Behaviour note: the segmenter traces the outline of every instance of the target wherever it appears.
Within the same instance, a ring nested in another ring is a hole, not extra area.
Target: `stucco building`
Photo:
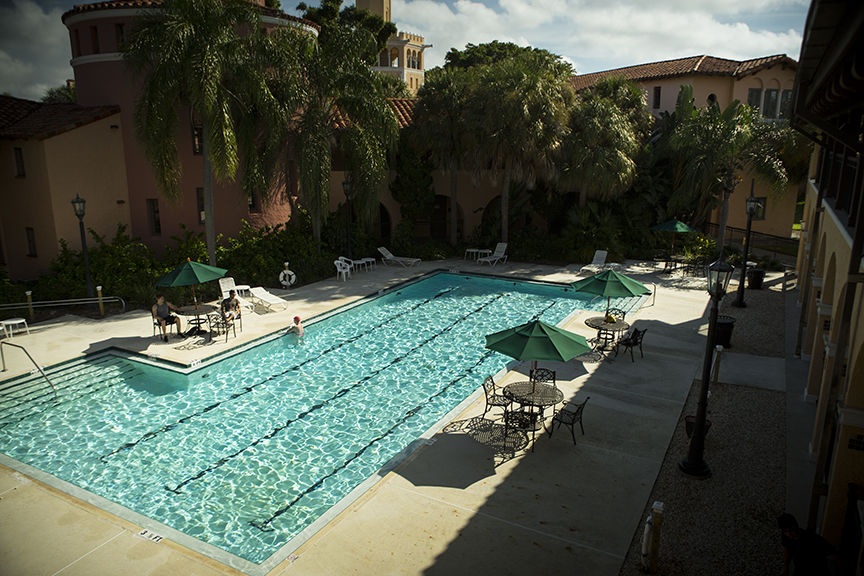
[[[736,99],[757,109],[763,118],[773,120],[788,120],[797,62],[785,55],[780,54],[750,60],[738,61],[703,55],[638,65],[595,73],[574,76],[572,83],[577,92],[584,90],[605,77],[623,77],[639,84],[645,92],[647,108],[656,119],[664,112],[674,112],[681,85],[693,86],[694,105],[702,107],[714,101],[723,109]],[[754,196],[762,200],[763,210],[753,219],[752,232],[790,238],[800,184],[791,184],[784,194],[769,194],[769,187],[752,174],[742,174],[742,180],[730,198],[727,226],[746,228],[745,200],[749,196],[751,184],[755,178]],[[720,209],[712,213],[710,222],[719,223]]]
[[[793,126],[817,142],[807,189],[798,265],[800,318],[796,352],[801,355],[801,370],[808,370],[807,399],[817,404],[816,419],[809,448],[816,467],[808,523],[844,553],[844,566],[851,565],[850,574],[861,574],[862,530],[860,500],[864,499],[864,310],[864,259],[864,172],[861,165],[864,134],[864,4],[856,0],[812,0],[805,28],[800,63],[794,84],[791,117]]]

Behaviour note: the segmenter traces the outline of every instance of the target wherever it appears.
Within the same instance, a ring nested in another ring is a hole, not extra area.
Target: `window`
[[[151,235],[157,236],[161,235],[161,225],[159,211],[158,199],[146,199],[146,205]]]
[[[656,85],[653,89],[653,102],[652,106],[655,110],[660,108],[661,94],[661,87]]]
[[[118,52],[122,46],[126,39],[125,34],[125,24],[115,24],[115,29],[116,41]]]
[[[766,209],[767,205],[767,197],[756,197],[757,203],[758,201],[757,207],[752,219],[755,220],[765,220]]]
[[[762,90],[759,88],[750,88],[748,92],[748,98],[747,103],[752,109],[756,110],[760,109]]]
[[[197,208],[199,224],[204,224],[205,222],[204,192],[204,187],[200,187],[196,189]]]
[[[36,241],[34,228],[30,227],[25,227],[25,231],[27,244],[27,257],[37,257]]]
[[[14,151],[16,170],[16,177],[25,177],[25,170],[23,158],[23,149],[15,146]]]
[[[203,125],[196,120],[193,120],[192,129],[193,155],[202,155],[203,151]]]
[[[98,33],[98,30],[96,26],[90,26],[92,54],[99,54],[100,52]]]
[[[80,29],[75,29],[73,33],[73,40],[74,52],[73,56],[78,58],[81,54],[80,33]]]
[[[253,193],[248,199],[248,207],[249,213],[260,213],[260,208],[259,201],[256,194]]]
[[[792,90],[783,90],[780,97],[779,116],[780,119],[789,119],[789,111],[791,100]]]
[[[779,90],[775,89],[766,89],[765,91],[762,116],[766,118],[777,118],[778,96]]]

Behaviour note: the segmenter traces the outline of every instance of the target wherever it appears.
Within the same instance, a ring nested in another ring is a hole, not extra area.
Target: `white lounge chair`
[[[238,292],[233,277],[224,277],[219,279],[220,288],[222,293],[222,298],[225,299],[229,297],[229,292],[235,289],[235,293]],[[254,305],[237,295],[234,296],[240,306],[249,310],[250,313],[254,311]]]
[[[603,250],[597,250],[595,252],[593,261],[589,264],[581,268],[580,273],[585,273],[596,274],[608,268],[620,269],[621,265],[617,263],[606,263],[607,251]]]
[[[335,260],[334,265],[336,266],[337,274],[337,280],[342,277],[343,281],[347,281],[348,278],[351,274],[351,268],[347,264],[340,260]]]
[[[404,267],[410,267],[421,262],[421,259],[417,258],[399,257],[395,256],[386,248],[384,246],[377,248],[382,255],[382,261],[385,265],[389,262],[399,263]]]
[[[253,302],[263,305],[270,311],[279,305],[283,311],[289,306],[287,301],[269,292],[262,287],[252,287],[250,290]]]
[[[506,264],[507,255],[505,254],[507,247],[507,243],[498,243],[494,252],[492,255],[485,257],[477,259],[478,264],[482,264],[484,262],[490,263],[490,266],[494,266],[496,264],[501,260]]]

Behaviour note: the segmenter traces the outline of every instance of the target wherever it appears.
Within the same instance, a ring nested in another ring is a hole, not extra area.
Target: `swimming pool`
[[[287,554],[286,545],[394,459],[476,391],[485,376],[498,372],[510,359],[484,349],[485,335],[538,318],[555,325],[577,309],[603,309],[605,300],[578,294],[564,286],[441,273],[386,293],[307,325],[304,338],[280,335],[238,354],[184,374],[117,355],[103,355],[50,368],[49,374],[59,394],[32,377],[5,382],[0,397],[0,452],[257,566]],[[613,305],[633,312],[645,298],[613,300]]]

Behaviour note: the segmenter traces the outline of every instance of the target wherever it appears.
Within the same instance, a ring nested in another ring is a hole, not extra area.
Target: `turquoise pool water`
[[[0,452],[257,565],[263,562],[423,434],[479,387],[484,377],[498,372],[510,358],[484,349],[485,335],[538,318],[555,325],[576,309],[604,310],[606,301],[574,293],[570,287],[440,273],[307,325],[305,337],[281,336],[185,375],[111,354],[52,368],[48,374],[58,389],[56,397],[42,381],[28,377],[5,383],[0,390]],[[644,298],[613,299],[613,306],[635,312]]]

